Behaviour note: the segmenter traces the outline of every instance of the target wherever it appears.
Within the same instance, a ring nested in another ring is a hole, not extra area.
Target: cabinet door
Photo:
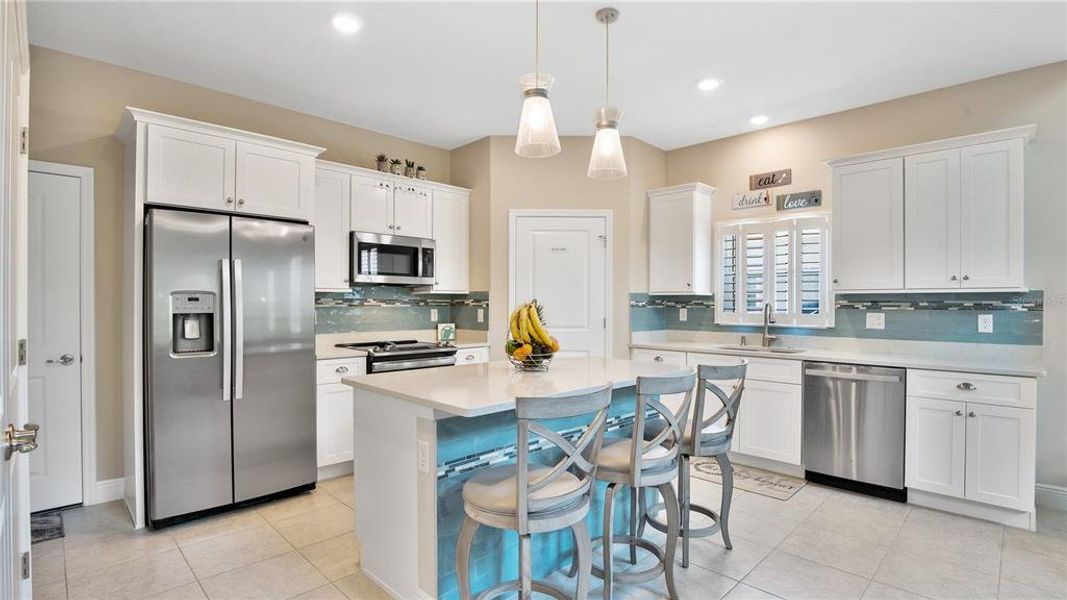
[[[1019,510],[1032,511],[1034,506],[1035,466],[1035,419],[1033,410],[968,403],[966,424],[966,499]]]
[[[315,290],[332,291],[346,291],[350,289],[348,268],[349,258],[349,215],[350,175],[343,173],[319,169],[316,174],[315,195],[311,223],[315,228]]]
[[[398,184],[393,197],[393,233],[397,235],[422,238],[431,238],[433,234],[433,211],[431,190],[410,184]]]
[[[436,189],[433,193],[432,236],[435,241],[435,278],[434,291],[456,293],[467,293],[469,289],[468,245],[469,211],[467,194]]]
[[[910,488],[956,497],[964,497],[966,438],[966,404],[962,402],[938,400],[909,396],[907,400],[905,455],[905,485]]]
[[[896,290],[904,287],[904,231],[903,158],[890,159],[834,168],[832,245],[833,258],[832,263],[834,287],[838,290]]]
[[[333,384],[317,385],[317,458],[318,468],[353,459],[354,438],[353,415],[353,389],[347,384]]]
[[[670,293],[689,294],[694,292],[694,272],[693,205],[694,201],[692,192],[681,192],[650,198],[649,205],[649,292],[653,294],[665,294]]]
[[[237,146],[237,212],[305,220],[310,220],[314,189],[315,161],[311,156],[249,142],[238,141]]]
[[[962,226],[961,263],[963,288],[988,288],[1023,287],[1024,226],[1023,221],[1023,142],[1019,139],[962,148],[961,152]]]
[[[905,257],[906,287],[910,289],[939,289],[960,287],[960,150],[954,149],[905,157]]]
[[[351,179],[351,227],[353,231],[383,234],[393,234],[393,183],[387,180],[353,175]]]
[[[743,393],[738,414],[738,427],[740,431],[739,449],[742,453],[796,465],[801,465],[802,401],[802,386],[797,385],[748,380]]]
[[[233,139],[156,125],[149,125],[147,137],[146,201],[149,203],[232,211],[235,203],[236,143]]]

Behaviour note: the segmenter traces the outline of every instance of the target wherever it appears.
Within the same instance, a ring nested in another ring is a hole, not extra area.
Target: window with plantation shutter
[[[718,296],[723,300],[717,304],[720,313],[733,316],[737,314],[737,304],[736,300],[738,285],[738,275],[740,270],[738,246],[739,231],[735,228],[725,228],[720,232],[719,243],[719,256],[718,260],[719,280]]]

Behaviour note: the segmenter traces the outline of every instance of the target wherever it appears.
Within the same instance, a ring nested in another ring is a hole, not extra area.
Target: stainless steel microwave
[[[366,283],[408,285],[433,285],[435,280],[435,241],[430,239],[352,231],[350,235],[350,274],[352,283]]]

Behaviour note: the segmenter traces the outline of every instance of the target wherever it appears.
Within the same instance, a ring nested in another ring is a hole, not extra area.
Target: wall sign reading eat
[[[787,185],[791,185],[791,169],[783,169],[775,171],[750,175],[750,190],[756,190]]]

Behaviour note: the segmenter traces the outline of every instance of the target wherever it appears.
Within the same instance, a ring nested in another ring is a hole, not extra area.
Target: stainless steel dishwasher
[[[905,406],[905,369],[834,363],[804,362],[802,459],[808,480],[901,501],[907,498],[904,482]]]

